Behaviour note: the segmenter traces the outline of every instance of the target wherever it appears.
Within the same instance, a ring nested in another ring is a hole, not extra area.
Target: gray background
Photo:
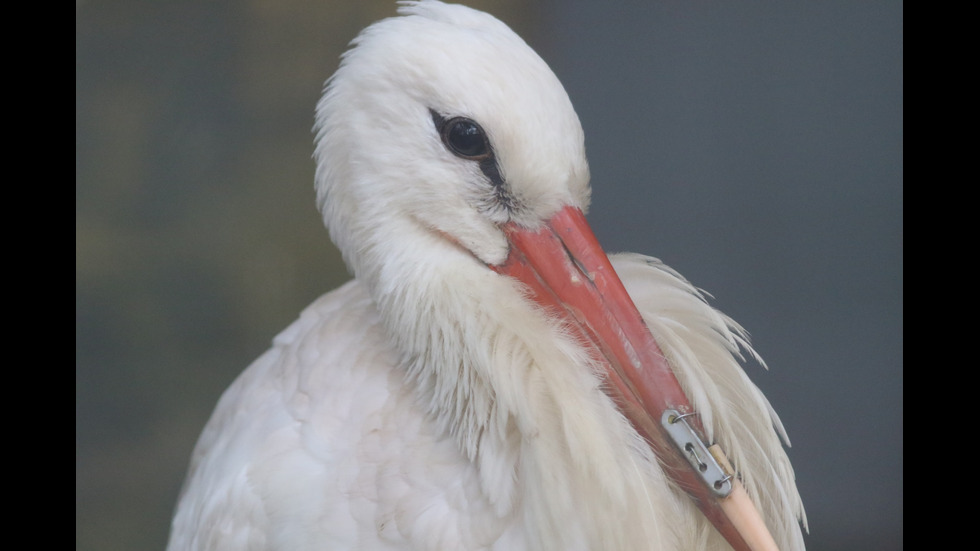
[[[548,61],[565,85],[586,130],[594,193],[590,220],[606,249],[638,251],[660,257],[714,296],[714,304],[746,326],[771,370],[749,367],[750,375],[769,396],[792,437],[791,454],[811,522],[810,550],[903,548],[903,9],[902,2],[619,2],[511,1],[474,2],[509,23]],[[323,81],[337,66],[337,55],[362,26],[394,12],[394,2],[266,1],[76,2],[76,549],[161,549],[192,445],[222,390],[309,301],[348,278],[313,206],[311,114]]]

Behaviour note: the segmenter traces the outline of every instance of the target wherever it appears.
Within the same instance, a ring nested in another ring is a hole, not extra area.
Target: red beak
[[[645,437],[673,480],[687,493],[735,550],[777,549],[775,543],[718,446],[707,446],[700,419],[689,402],[674,373],[588,225],[580,209],[566,206],[537,231],[531,231],[512,223],[503,226],[512,247],[508,259],[501,265],[491,267],[497,272],[519,279],[529,287],[536,302],[541,306],[566,318],[577,331],[583,345],[594,347],[597,357],[604,363],[610,396],[639,433]]]

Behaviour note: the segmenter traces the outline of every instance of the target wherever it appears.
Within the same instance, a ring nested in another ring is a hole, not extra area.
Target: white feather
[[[317,107],[317,197],[330,233],[357,279],[315,301],[224,394],[197,445],[173,525],[169,549],[679,549],[725,549],[726,545],[689,499],[670,483],[646,444],[603,392],[599,369],[562,324],[533,305],[518,282],[486,268],[506,257],[508,245],[499,227],[502,216],[532,227],[567,204],[586,209],[590,193],[581,127],[564,90],[543,61],[502,23],[476,10],[429,1],[403,4],[400,16],[370,26],[355,41]],[[804,515],[791,468],[772,424],[780,425],[768,403],[738,365],[743,353],[755,357],[741,328],[705,304],[695,288],[654,259],[618,255],[615,265],[710,431],[723,443],[783,550],[803,548],[798,519]],[[485,177],[470,162],[447,155],[433,124],[430,111],[480,120],[494,145],[501,172],[518,207],[510,211],[490,207]]]

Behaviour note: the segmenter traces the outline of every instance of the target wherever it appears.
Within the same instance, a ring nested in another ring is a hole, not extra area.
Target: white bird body
[[[317,108],[317,193],[328,227],[356,279],[315,301],[224,394],[197,445],[173,525],[169,549],[679,549],[728,549],[728,544],[665,471],[649,445],[608,395],[599,360],[560,316],[533,303],[521,281],[488,268],[503,264],[511,248],[502,226],[534,228],[563,208],[585,209],[590,192],[581,129],[564,90],[542,60],[501,22],[468,8],[425,1],[402,6],[403,16],[377,23],[359,36]],[[739,470],[744,485],[781,549],[802,549],[802,506],[782,444],[778,418],[738,364],[743,352],[754,356],[738,326],[706,304],[694,287],[652,258],[617,254],[612,262],[701,419],[709,440],[719,443]],[[485,127],[493,155],[454,155],[451,123],[460,115]]]

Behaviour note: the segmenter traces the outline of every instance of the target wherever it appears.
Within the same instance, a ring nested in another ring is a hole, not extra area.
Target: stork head
[[[378,220],[390,220],[394,212],[405,218],[392,223],[415,225],[446,235],[489,266],[505,260],[509,247],[501,227],[509,222],[534,228],[568,205],[585,210],[589,197],[589,175],[582,128],[565,90],[544,61],[503,23],[484,13],[458,5],[422,2],[401,6],[401,16],[374,24],[355,39],[317,108],[317,197],[334,239],[356,271],[358,262],[352,242],[366,243],[365,230],[374,234]]]
[[[696,471],[711,459],[706,449],[687,451],[666,426],[690,415],[693,411],[673,372],[585,222],[590,190],[582,128],[564,88],[542,59],[503,23],[484,13],[461,6],[427,1],[403,3],[400,16],[375,23],[355,39],[317,107],[317,198],[332,237],[354,273],[372,289],[393,272],[434,254],[460,254],[485,269],[522,281],[532,299],[551,314],[565,318],[577,338],[603,362],[611,397],[639,434],[645,437],[678,485],[688,491],[708,517],[736,547],[744,546],[743,535],[717,503],[736,482],[723,475],[705,482]],[[681,424],[703,441],[703,429],[695,417]]]

